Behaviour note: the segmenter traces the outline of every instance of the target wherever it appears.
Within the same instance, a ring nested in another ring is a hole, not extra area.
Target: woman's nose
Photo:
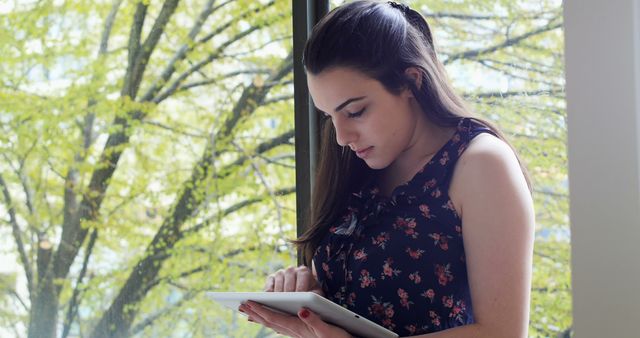
[[[349,125],[348,121],[337,121],[340,119],[334,119],[333,122],[336,134],[336,140],[339,145],[344,147],[354,142],[356,137],[356,132]]]

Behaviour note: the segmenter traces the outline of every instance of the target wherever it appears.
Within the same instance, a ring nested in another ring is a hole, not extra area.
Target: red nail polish
[[[303,318],[305,318],[309,317],[310,313],[308,310],[304,309],[300,312],[300,316]]]

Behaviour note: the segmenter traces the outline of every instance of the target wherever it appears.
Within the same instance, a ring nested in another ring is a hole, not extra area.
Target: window
[[[267,273],[296,261],[295,250],[281,238],[295,236],[294,151],[291,15],[291,1],[203,0],[180,2],[172,0],[130,1],[13,1],[0,5],[0,129],[0,164],[2,253],[0,336],[103,337],[128,333],[134,336],[166,336],[259,335],[259,328],[240,323],[203,296],[205,290],[259,290]]]
[[[134,336],[268,336],[273,335],[203,298],[204,290],[259,290],[267,273],[296,262],[296,251],[282,239],[295,237],[302,202],[296,203],[296,189],[308,198],[314,156],[294,151],[294,136],[315,131],[294,128],[294,98],[292,14],[303,2],[231,0],[69,1],[11,1],[0,5],[0,236],[0,336],[43,336],[54,330],[59,337],[99,337],[125,331]],[[530,333],[531,337],[568,336],[572,329],[569,249],[566,110],[564,101],[562,4],[560,0],[496,2],[472,0],[447,1],[415,0],[406,3],[421,11],[432,25],[440,55],[455,85],[479,115],[499,123],[518,149],[533,177],[538,224],[535,253]],[[298,117],[304,117],[304,94],[298,99]],[[296,95],[305,91],[304,81],[296,83]],[[326,3],[318,1],[317,17]],[[305,30],[305,19],[294,23]],[[298,145],[308,142],[298,137]]]

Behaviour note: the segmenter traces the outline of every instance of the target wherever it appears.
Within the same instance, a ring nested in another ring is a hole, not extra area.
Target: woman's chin
[[[363,160],[367,165],[370,169],[377,170],[383,169],[387,167],[389,165],[388,163],[384,163],[378,160],[378,161],[372,158],[368,158],[370,159],[365,159]]]

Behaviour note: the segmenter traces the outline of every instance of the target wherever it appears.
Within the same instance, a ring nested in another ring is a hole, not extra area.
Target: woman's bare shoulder
[[[499,190],[509,185],[514,189],[526,188],[526,182],[516,155],[510,146],[504,141],[489,133],[484,133],[475,137],[468,145],[466,149],[461,155],[456,165],[450,186],[449,194],[457,212],[462,216],[465,201],[475,198],[482,198],[492,191]]]

